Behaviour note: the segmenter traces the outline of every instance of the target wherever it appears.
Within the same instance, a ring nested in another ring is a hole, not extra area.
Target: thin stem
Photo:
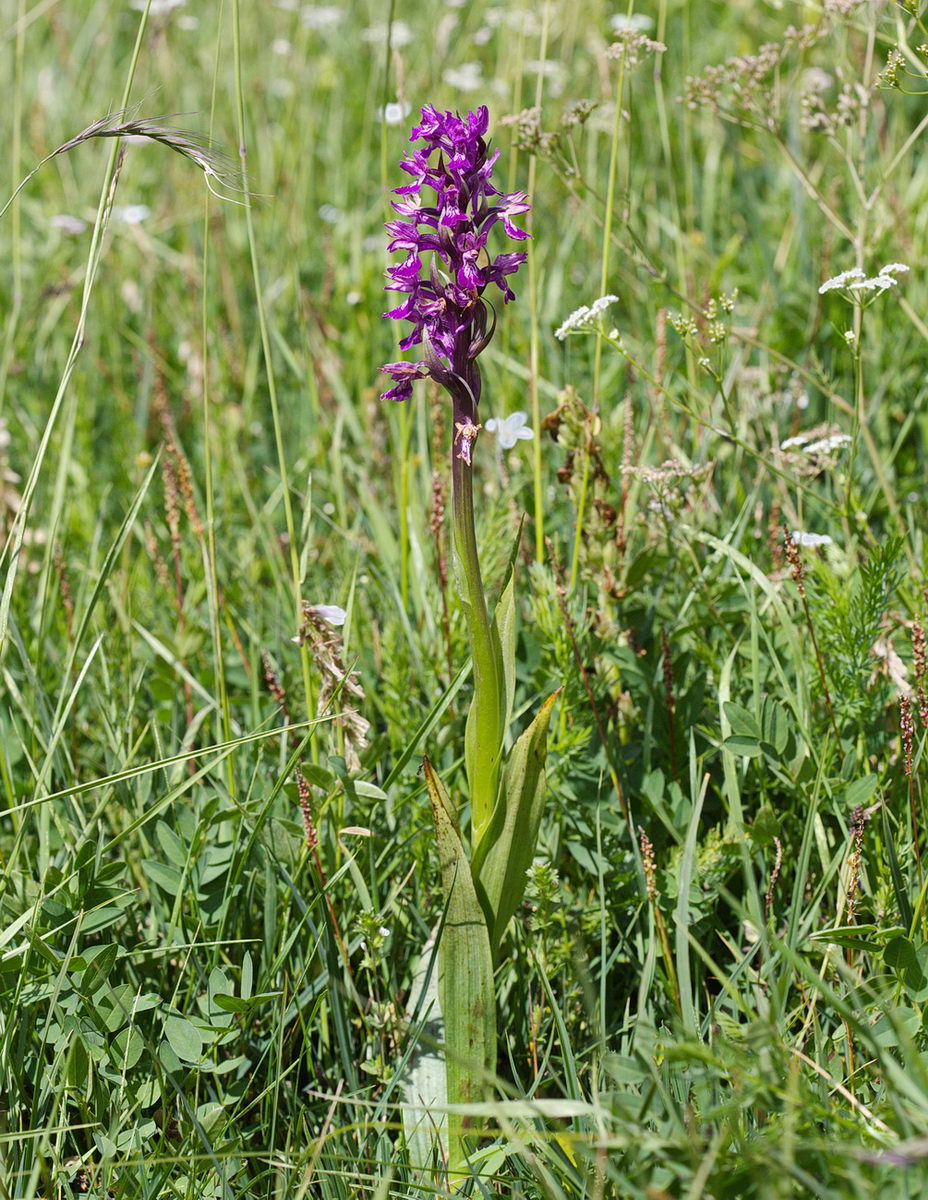
[[[458,579],[467,620],[473,661],[474,693],[468,724],[468,766],[472,811],[472,845],[476,847],[490,823],[495,802],[503,735],[502,666],[487,607],[477,546],[473,500],[473,466],[469,460],[472,440],[461,436],[460,429],[473,428],[473,404],[456,396],[454,407],[455,433],[452,443],[452,518]]]
[[[204,469],[204,487],[206,511],[205,575],[215,674],[221,718],[222,741],[230,741],[232,737],[231,709],[225,675],[220,614],[223,603],[218,580],[217,550],[215,528],[215,504],[212,449],[210,378],[210,349],[208,295],[211,199],[208,192],[204,199],[203,230],[203,279],[201,299],[201,351],[203,363],[202,414]],[[209,138],[211,144],[215,118],[221,37],[217,41],[214,65],[209,120]],[[234,761],[231,755],[226,761],[226,781],[230,797],[235,797]]]
[[[600,295],[605,295],[607,291],[610,260],[611,236],[614,213],[619,141],[626,62],[624,54],[620,61],[615,98],[615,106],[605,212],[603,224],[602,261],[600,280]],[[573,591],[578,580],[580,551],[589,487],[592,454],[591,439],[587,438],[584,444],[581,484],[578,502],[568,590]],[[601,378],[602,350],[602,341],[597,338],[594,350],[592,397],[592,407],[595,412],[598,408]]]
[[[236,109],[242,176],[242,186],[245,191],[245,220],[255,292],[255,304],[270,402],[288,539],[296,625],[298,629],[303,619],[302,602],[302,587],[299,546],[293,510],[282,424],[280,415],[269,328],[265,306],[250,199],[247,192],[244,94],[241,51],[240,0],[233,0],[233,50],[236,98]],[[304,644],[300,648],[301,663],[307,714],[311,716],[315,707],[314,691],[311,678],[308,647]],[[310,741],[311,758],[316,758],[316,740],[314,735]]]
[[[530,304],[530,363],[529,382],[533,435],[533,493],[536,561],[540,563],[544,560],[545,535],[544,530],[544,497],[542,471],[541,424],[540,402],[538,384],[540,353],[540,335],[538,313],[537,268],[533,241],[529,241],[527,262]],[[541,38],[539,56],[541,62],[546,61],[549,31],[550,5],[546,3],[543,10]],[[534,197],[536,188],[537,155],[532,155],[529,165],[528,194]],[[540,70],[536,85],[535,106],[541,108],[545,74]],[[529,213],[529,222],[534,219]]]

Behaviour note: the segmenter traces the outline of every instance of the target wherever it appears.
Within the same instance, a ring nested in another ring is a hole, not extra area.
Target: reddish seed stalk
[[[837,746],[840,746],[840,737],[828,685],[824,664],[817,640],[805,589],[804,568],[798,547],[789,530],[784,527],[785,539],[785,550],[792,577],[797,587],[812,642],[825,703]]]

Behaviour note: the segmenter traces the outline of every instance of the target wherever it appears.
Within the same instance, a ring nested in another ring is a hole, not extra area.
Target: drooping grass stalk
[[[91,296],[102,251],[102,239],[112,206],[125,152],[117,136],[112,145],[100,194],[84,278],[78,319],[68,355],[34,460],[21,496],[20,506],[13,523],[0,562],[6,564],[6,576],[0,601],[0,660],[5,655],[11,601],[32,501],[52,436],[84,341]],[[140,19],[123,89],[122,109],[127,107],[140,56],[151,0],[146,0],[146,7]],[[0,212],[1,216],[13,203],[32,172]]]

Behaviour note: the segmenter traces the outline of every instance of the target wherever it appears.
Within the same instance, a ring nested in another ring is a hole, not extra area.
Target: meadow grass
[[[5,197],[48,155],[0,220],[0,676],[0,1196],[181,1198],[506,1196],[558,1200],[923,1196],[928,1172],[928,921],[922,776],[926,722],[927,163],[922,154],[928,34],[922,3],[661,0],[639,5],[567,2],[184,4],[0,4]],[[500,1057],[467,1181],[404,1139],[405,1076],[427,1038],[413,982],[444,907],[422,758],[427,752],[468,825],[463,729],[470,692],[467,631],[450,566],[447,496],[451,410],[430,384],[405,406],[381,403],[378,367],[396,356],[382,292],[389,194],[418,106],[488,106],[505,189],[532,193],[530,259],[486,355],[481,419],[523,411],[536,436],[505,451],[488,432],[478,442],[478,530],[488,590],[497,596],[520,524],[517,724],[557,687],[539,851],[496,969]],[[575,309],[617,297],[555,337]],[[327,604],[347,611],[340,627],[311,610]]]

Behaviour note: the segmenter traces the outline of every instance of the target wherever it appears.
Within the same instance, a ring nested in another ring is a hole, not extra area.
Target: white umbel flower
[[[572,313],[555,332],[555,337],[560,340],[564,340],[570,332],[589,329],[593,324],[613,303],[618,302],[618,297],[612,294],[608,294],[596,300],[589,306],[581,306]]]
[[[851,292],[872,292],[879,294],[898,284],[896,274],[908,272],[909,268],[903,263],[889,263],[882,267],[875,276],[867,277],[862,269],[854,267],[824,282],[819,289],[819,295],[836,290],[845,290]]]
[[[792,539],[795,544],[803,547],[816,548],[833,544],[833,540],[829,535],[819,534],[798,530],[794,530],[792,534]]]

